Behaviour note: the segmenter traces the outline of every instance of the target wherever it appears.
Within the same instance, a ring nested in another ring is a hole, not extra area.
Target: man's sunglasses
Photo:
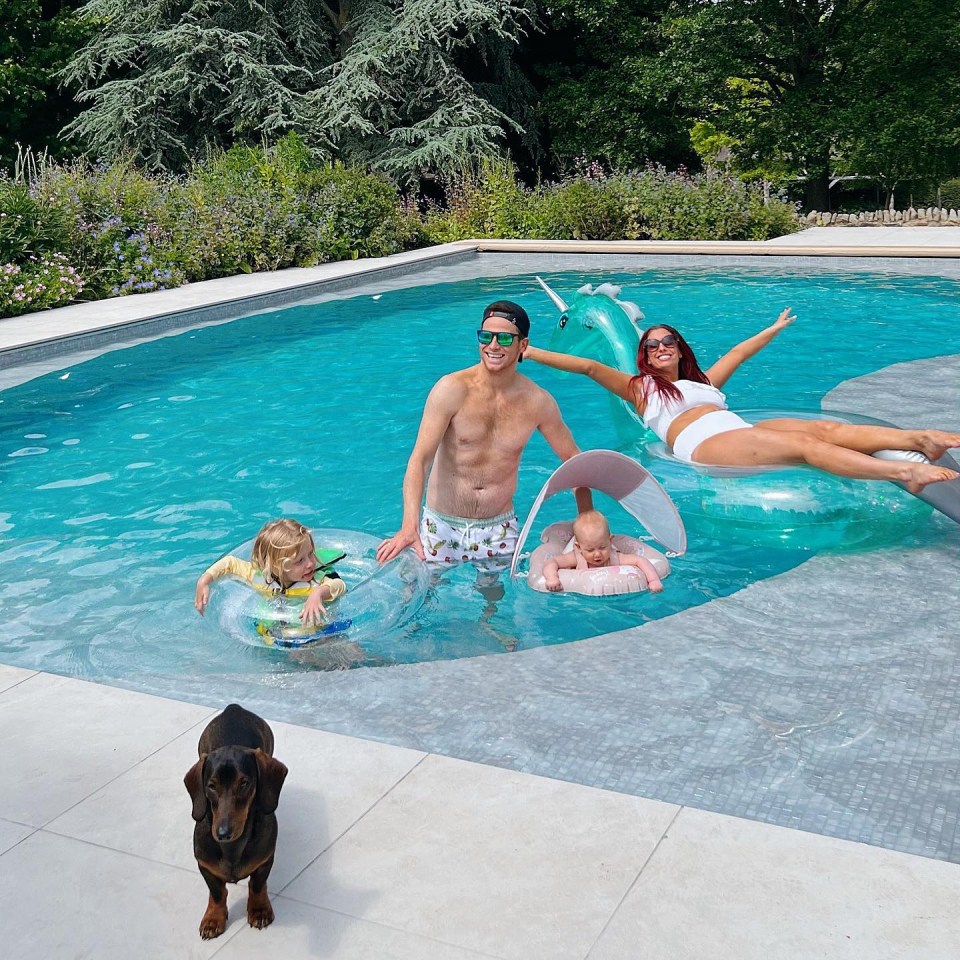
[[[649,351],[657,348],[662,345],[666,347],[675,346],[678,342],[678,338],[672,334],[668,334],[660,339],[650,338],[644,341],[643,346],[645,351]]]
[[[492,343],[495,337],[498,345],[504,347],[511,346],[515,340],[520,339],[521,335],[517,333],[503,332],[496,332],[482,329],[476,330],[478,342],[482,345],[488,345]]]

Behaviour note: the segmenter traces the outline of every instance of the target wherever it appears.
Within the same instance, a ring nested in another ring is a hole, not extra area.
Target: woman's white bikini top
[[[673,383],[681,392],[683,400],[678,401],[665,397],[652,387],[652,380],[646,379],[643,386],[650,390],[643,415],[643,424],[653,431],[663,442],[667,442],[667,433],[672,422],[682,413],[697,406],[708,404],[714,405],[722,409],[728,409],[725,396],[721,391],[712,385],[683,379],[678,380]]]

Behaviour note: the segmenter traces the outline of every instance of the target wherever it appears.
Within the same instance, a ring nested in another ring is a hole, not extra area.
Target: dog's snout
[[[218,841],[226,841],[230,839],[232,834],[231,824],[228,822],[224,822],[217,825],[215,829],[215,836]]]

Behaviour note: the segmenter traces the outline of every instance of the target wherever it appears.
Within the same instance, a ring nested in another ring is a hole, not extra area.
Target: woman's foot
[[[960,434],[956,434],[938,430],[922,430],[920,431],[911,431],[914,435],[914,442],[911,448],[916,450],[926,456],[929,460],[934,461],[938,460],[949,450],[960,446]]]
[[[951,469],[931,464],[905,464],[899,480],[910,493],[917,494],[928,484],[953,480],[960,478],[960,473]]]

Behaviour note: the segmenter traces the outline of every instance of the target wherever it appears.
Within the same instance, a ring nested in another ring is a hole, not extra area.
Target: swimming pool
[[[528,275],[407,289],[260,314],[112,352],[2,393],[4,546],[0,553],[5,631],[0,648],[16,664],[91,677],[123,677],[130,668],[129,650],[120,637],[136,636],[137,670],[172,672],[236,670],[240,662],[254,673],[314,669],[322,660],[238,646],[192,610],[192,583],[208,563],[252,535],[267,518],[290,514],[310,526],[354,529],[387,536],[398,526],[402,475],[427,390],[445,372],[476,362],[475,319],[488,301],[502,295],[526,304],[544,341],[556,312]],[[705,363],[773,318],[782,303],[792,305],[801,320],[731,383],[730,394],[750,398],[750,406],[788,405],[816,409],[823,394],[837,383],[887,364],[960,347],[960,297],[950,281],[830,275],[815,277],[694,270],[610,276],[649,316],[686,329]],[[575,640],[662,618],[792,567],[805,555],[703,539],[678,561],[663,595],[643,594],[604,601],[534,594],[517,580],[496,604],[476,591],[470,568],[454,569],[390,635],[360,635],[369,663],[398,663],[499,652]],[[522,369],[556,394],[575,436],[583,448],[618,447],[606,397],[591,383],[528,364]],[[521,515],[557,461],[537,437],[524,458],[516,504]],[[591,277],[576,273],[547,277],[556,290],[571,292]],[[557,497],[544,512],[544,522],[569,516],[573,503]],[[901,330],[922,312],[925,337],[904,337]],[[50,626],[70,624],[70,643],[49,639]],[[630,519],[605,502],[622,530],[631,530]]]
[[[882,756],[887,784],[908,776],[914,797],[931,786],[923,764],[946,764],[957,707],[949,697],[952,656],[936,618],[916,627],[936,642],[894,648],[888,635],[858,639],[850,652],[810,630],[763,632],[786,611],[810,624],[814,597],[826,597],[847,636],[865,616],[854,593],[831,594],[815,571],[833,563],[865,593],[876,578],[856,579],[871,562],[896,566],[904,554],[925,559],[924,577],[957,560],[954,532],[934,517],[896,550],[803,562],[808,555],[697,543],[675,569],[664,594],[604,603],[545,597],[514,586],[492,612],[467,576],[454,575],[429,596],[422,616],[407,624],[397,668],[317,674],[315,665],[228,642],[192,612],[192,583],[209,560],[247,537],[269,516],[289,512],[312,524],[390,533],[399,521],[399,482],[426,389],[440,373],[474,361],[473,312],[499,295],[521,301],[545,327],[556,315],[529,275],[397,291],[324,305],[266,314],[109,354],[0,394],[3,428],[2,635],[0,658],[11,663],[94,678],[204,703],[236,698],[273,716],[458,756],[949,857],[955,820],[948,795],[936,798],[923,834],[886,814],[892,791],[877,797],[883,816],[862,795],[848,808],[831,786],[828,812],[816,801],[817,785],[838,780],[838,766],[859,783]],[[789,387],[790,405],[811,406],[838,383],[894,363],[958,351],[957,290],[951,281],[919,277],[817,276],[696,268],[677,276],[654,269],[634,278],[608,273],[649,315],[688,329],[704,356],[757,329],[787,301],[802,319],[730,386],[731,400],[749,393],[752,405],[776,405]],[[595,387],[533,368],[532,373],[555,393],[582,446],[617,446],[605,399]],[[548,449],[538,441],[525,458],[517,501],[521,514],[553,465]],[[479,652],[513,645],[527,655],[413,663],[430,656]],[[912,723],[906,770],[884,751]],[[546,276],[560,293],[599,276],[593,272]],[[549,649],[541,644],[641,625],[641,630]],[[864,676],[883,666],[894,676],[873,689]],[[690,607],[755,584],[718,605]],[[268,379],[251,372],[263,360],[276,372]],[[938,729],[933,748],[923,734],[932,722]],[[308,402],[288,385],[306,383]]]

